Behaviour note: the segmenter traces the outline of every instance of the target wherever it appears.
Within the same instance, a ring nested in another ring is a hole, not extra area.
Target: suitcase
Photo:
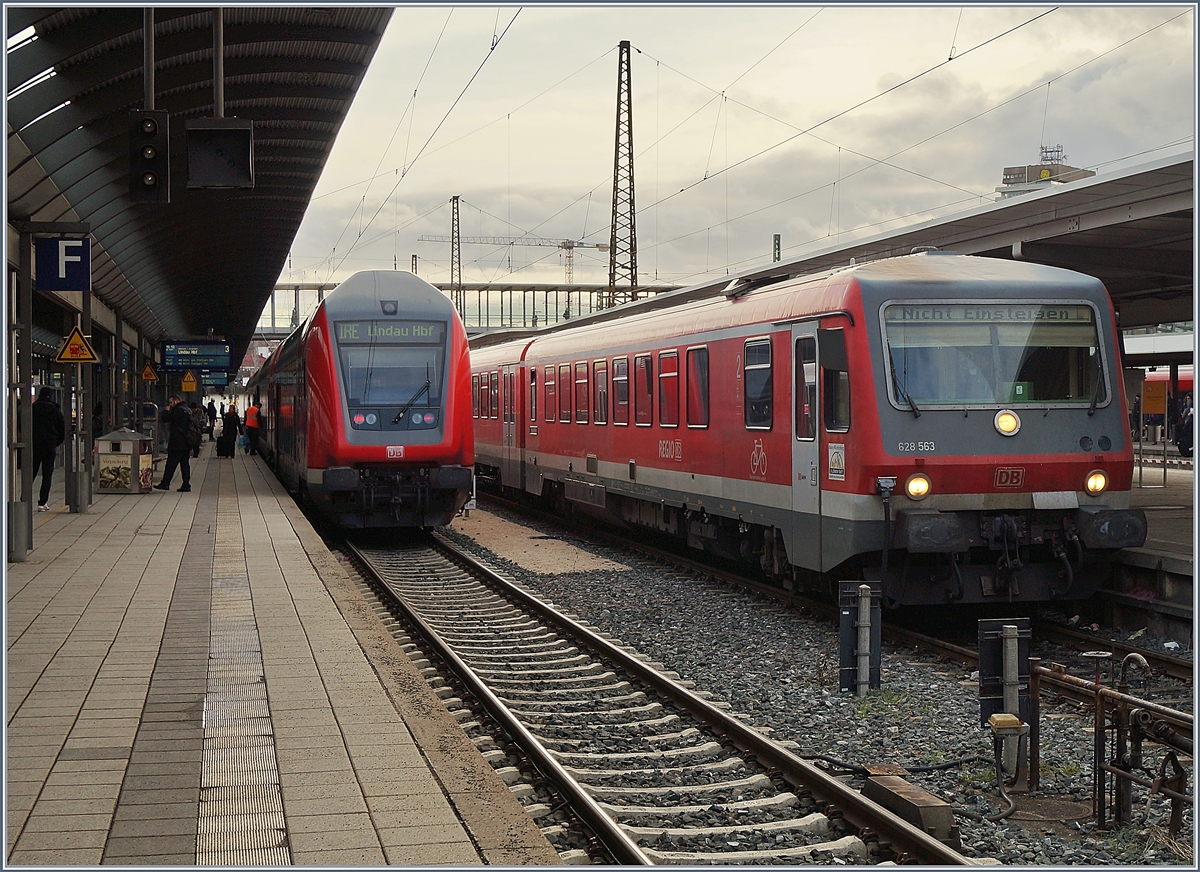
[[[224,434],[217,439],[216,452],[218,457],[234,457],[235,451],[235,447],[236,433]]]

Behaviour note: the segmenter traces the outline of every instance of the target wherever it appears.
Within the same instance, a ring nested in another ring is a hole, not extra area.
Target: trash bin
[[[127,428],[123,428],[98,437],[95,443],[96,461],[94,465],[96,478],[95,489],[97,493],[148,493],[153,484],[153,462],[152,443],[150,437]]]

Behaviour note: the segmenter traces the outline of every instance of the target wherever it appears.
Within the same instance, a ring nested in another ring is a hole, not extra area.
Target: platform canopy
[[[6,7],[8,45],[8,218],[10,243],[19,222],[88,222],[92,235],[93,289],[97,297],[154,342],[167,337],[224,336],[239,360],[277,279],[337,135],[392,14],[392,8],[288,6],[222,9],[224,116],[253,121],[255,180],[253,189],[188,189],[185,121],[214,117],[214,10],[166,6],[154,10],[154,108],[170,113],[170,203],[133,203],[129,194],[129,110],[144,109],[144,8],[99,6],[89,7]]]

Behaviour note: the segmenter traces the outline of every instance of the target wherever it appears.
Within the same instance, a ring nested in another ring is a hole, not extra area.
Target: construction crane
[[[506,246],[510,245],[551,246],[565,250],[565,280],[568,285],[573,284],[573,253],[576,248],[583,248],[607,251],[610,246],[606,243],[589,243],[570,240],[554,240],[545,238],[527,237],[464,236],[459,239],[459,243],[473,243]],[[434,235],[423,235],[418,237],[418,241],[445,242],[454,242],[454,236]]]

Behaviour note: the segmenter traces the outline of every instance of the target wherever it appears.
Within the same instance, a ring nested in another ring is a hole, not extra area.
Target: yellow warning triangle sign
[[[149,362],[147,360],[141,372],[141,378],[143,381],[154,382],[158,382],[158,377],[156,373]]]
[[[183,376],[181,382],[181,390],[186,393],[197,391],[197,380],[195,376],[191,371],[187,371]]]
[[[96,363],[100,360],[78,326],[75,326],[65,340],[55,359],[59,363]]]

